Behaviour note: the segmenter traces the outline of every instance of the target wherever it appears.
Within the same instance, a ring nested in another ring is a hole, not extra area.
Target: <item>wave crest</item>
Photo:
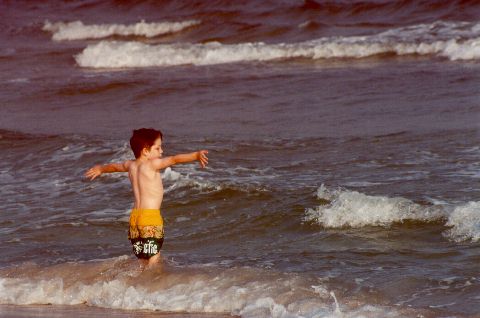
[[[66,305],[86,304],[92,306],[119,309],[142,310],[158,310],[164,312],[228,313],[245,317],[330,317],[339,310],[339,304],[334,310],[334,304],[329,292],[319,279],[303,277],[299,275],[241,267],[225,269],[202,266],[185,268],[166,264],[163,269],[159,268],[141,273],[134,269],[138,264],[124,256],[109,260],[90,262],[60,264],[50,267],[24,266],[11,270],[2,270],[0,277],[0,304],[43,304]],[[374,315],[368,317],[383,317],[384,311],[378,307],[368,306],[359,307],[357,303],[354,308],[349,308],[344,305],[342,309],[352,314],[367,314],[373,311]]]
[[[144,21],[129,25],[117,24],[86,25],[79,21],[70,22],[66,23],[62,22],[52,23],[48,21],[44,22],[43,30],[53,32],[52,39],[56,41],[94,39],[104,38],[116,35],[119,36],[143,36],[148,38],[170,33],[178,32],[182,30],[198,24],[201,22],[193,19],[189,21],[177,22],[170,22],[148,23]]]
[[[357,192],[342,189],[330,190],[322,184],[317,191],[317,198],[321,201],[320,205],[314,208],[307,208],[304,215],[303,220],[307,222],[312,222],[328,228],[379,226],[387,227],[393,224],[408,221],[431,222],[444,221],[444,226],[450,228],[443,232],[446,237],[456,242],[467,241],[476,242],[480,240],[480,202],[472,202],[453,206],[445,203],[429,205],[422,205],[401,197],[372,196]]]
[[[475,60],[480,58],[480,24],[466,23],[458,23],[437,22],[430,24],[424,24],[389,30],[378,34],[365,36],[328,37],[297,43],[268,44],[261,42],[230,44],[223,44],[216,42],[201,44],[178,43],[172,44],[153,45],[137,42],[102,41],[98,43],[89,45],[79,54],[75,56],[76,62],[82,67],[99,68],[116,68],[170,66],[189,64],[198,65],[206,65],[241,62],[284,60],[294,58],[319,59],[342,58],[364,58],[384,54],[407,55],[415,54],[445,57],[451,60]]]
[[[304,217],[304,221],[315,222],[323,226],[331,228],[374,226],[387,226],[397,222],[402,222],[408,220],[424,221],[426,222],[435,221],[444,217],[444,212],[441,208],[435,207],[425,207],[404,198],[392,198],[381,196],[371,196],[354,191],[342,190],[329,191],[323,184],[317,191],[317,197],[327,203],[320,205],[313,209],[307,209]]]
[[[476,242],[480,241],[480,202],[470,202],[464,205],[456,207],[450,215],[449,215],[447,223],[445,225],[452,228],[445,232],[445,235],[450,238],[457,242],[465,241],[469,241]]]

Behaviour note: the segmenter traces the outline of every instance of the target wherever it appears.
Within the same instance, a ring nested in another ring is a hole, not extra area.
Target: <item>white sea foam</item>
[[[208,168],[208,171],[203,171],[199,169],[197,164],[186,164],[188,165],[177,166],[173,169],[169,167],[163,171],[162,178],[165,182],[165,192],[170,192],[182,188],[188,188],[202,191],[203,192],[213,192],[228,189],[244,192],[261,192],[268,191],[259,182],[260,179],[268,179],[272,176],[263,176],[261,170],[254,170],[258,174],[245,177],[240,173],[236,173],[238,168],[230,169],[222,169]],[[223,173],[223,176],[218,176]],[[224,176],[227,172],[227,177]]]
[[[351,227],[376,226],[387,226],[393,223],[407,220],[434,221],[443,217],[445,212],[441,207],[424,207],[409,200],[401,197],[391,198],[383,196],[371,196],[354,191],[342,190],[336,190],[330,191],[323,184],[317,191],[317,197],[331,202],[316,207],[307,209],[304,218],[305,221],[313,221],[326,227],[337,228],[348,226]]]
[[[213,182],[207,181],[199,177],[193,177],[188,174],[184,175],[178,172],[173,170],[169,167],[164,170],[162,177],[163,180],[172,183],[165,190],[167,193],[178,188],[183,187],[188,187],[196,189],[203,191],[218,191],[222,189],[222,186]]]
[[[399,317],[396,310],[357,304],[353,307],[345,305],[341,299],[337,299],[323,286],[319,285],[319,280],[312,279],[317,285],[311,287],[312,278],[308,279],[295,274],[284,274],[249,268],[237,268],[224,270],[207,268],[198,270],[194,268],[186,269],[176,268],[173,273],[165,272],[160,273],[151,272],[140,275],[125,267],[125,259],[113,261],[119,269],[106,264],[64,264],[51,269],[24,269],[18,278],[15,274],[10,274],[6,277],[0,277],[0,304],[49,304],[70,305],[83,304],[107,308],[156,310],[171,312],[200,312],[229,313],[246,317],[381,317]]]
[[[426,206],[414,203],[410,200],[401,197],[371,196],[359,192],[341,189],[331,190],[322,184],[318,189],[316,195],[324,203],[314,208],[307,208],[304,217],[304,221],[313,222],[323,226],[331,228],[377,226],[389,226],[394,223],[410,220],[415,221],[428,222],[443,221],[449,229],[444,232],[445,236],[457,242],[464,241],[476,242],[480,240],[480,202],[472,202],[453,206],[444,201],[434,200],[433,206]]]
[[[119,36],[135,36],[154,37],[159,35],[177,32],[200,23],[199,21],[193,20],[178,22],[169,22],[149,23],[142,21],[135,24],[126,25],[120,24],[112,24],[84,25],[81,21],[67,22],[69,23],[60,22],[52,23],[48,21],[44,22],[43,30],[48,31],[53,33],[52,39],[56,41],[91,39],[97,39],[104,38],[116,35]]]
[[[296,58],[316,59],[343,58],[363,58],[383,54],[408,55],[412,54],[445,57],[451,60],[473,60],[480,59],[480,24],[436,22],[431,24],[425,24],[389,30],[375,35],[340,37],[325,37],[314,40],[296,43],[267,44],[262,42],[231,44],[223,44],[216,42],[201,44],[177,43],[171,44],[153,45],[137,42],[102,41],[98,43],[89,45],[79,54],[75,58],[78,64],[83,67],[98,68],[115,68],[169,66],[188,64],[199,65],[205,65],[240,62],[265,61],[280,60]]]
[[[444,233],[449,237],[458,242],[463,241],[469,241],[478,242],[480,239],[480,202],[470,202],[466,204],[461,206],[455,207],[452,213],[448,216],[448,220],[446,225],[452,228]]]

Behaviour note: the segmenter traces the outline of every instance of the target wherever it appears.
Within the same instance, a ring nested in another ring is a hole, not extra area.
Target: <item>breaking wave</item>
[[[456,242],[467,241],[478,242],[480,239],[480,202],[470,202],[466,204],[461,206],[455,207],[453,211],[449,216],[446,225],[452,228],[445,232],[446,236],[456,241]]]
[[[437,22],[430,24],[423,24],[393,29],[374,35],[344,37],[340,36],[319,38],[319,39],[296,43],[267,44],[262,42],[227,44],[216,42],[201,44],[181,43],[154,45],[137,42],[102,41],[98,43],[89,45],[79,54],[75,56],[76,62],[82,67],[99,68],[116,68],[170,66],[187,64],[202,65],[242,62],[282,60],[296,58],[302,58],[315,60],[319,59],[342,58],[363,58],[384,54],[407,55],[415,54],[420,55],[429,55],[447,58],[451,60],[476,60],[480,58],[480,23],[456,22]]]
[[[365,314],[369,317],[396,317],[395,311],[369,305],[351,306],[336,300],[334,293],[330,291],[321,283],[321,279],[303,277],[298,274],[290,274],[245,267],[225,269],[201,266],[191,267],[182,267],[165,264],[163,268],[139,272],[134,261],[124,256],[108,260],[61,264],[45,268],[30,265],[4,270],[0,274],[0,303],[21,305],[32,304],[74,305],[81,304],[106,308],[138,310],[153,310],[170,312],[228,313],[245,317],[330,317],[360,317]]]
[[[313,209],[307,209],[304,221],[313,221],[328,228],[352,227],[375,226],[387,226],[393,223],[408,220],[416,220],[425,222],[438,220],[445,216],[443,210],[435,207],[425,207],[404,198],[392,198],[380,196],[370,196],[355,191],[341,190],[336,190],[330,191],[323,184],[317,191],[317,197],[329,203],[320,205]]]
[[[82,21],[66,22],[60,22],[52,23],[48,21],[44,22],[43,30],[53,32],[52,39],[56,41],[94,39],[98,39],[113,36],[139,36],[148,37],[148,38],[170,33],[178,32],[185,29],[200,23],[200,21],[194,20],[178,22],[170,22],[148,23],[144,21],[129,25],[117,24],[84,25]]]
[[[181,187],[187,187],[197,189],[208,192],[211,191],[218,191],[222,190],[222,185],[218,184],[204,180],[198,177],[196,178],[191,177],[187,174],[188,175],[183,175],[180,173],[171,169],[172,168],[168,167],[164,171],[162,175],[162,179],[172,184],[165,189],[166,194],[167,193]]]
[[[303,220],[307,222],[313,222],[325,227],[330,228],[377,226],[390,226],[395,223],[399,223],[407,221],[430,222],[443,222],[449,229],[444,232],[445,237],[458,242],[463,241],[476,242],[480,240],[480,202],[472,202],[456,206],[442,204],[422,205],[401,197],[370,196],[359,192],[341,189],[337,190],[329,190],[323,185],[317,189],[317,198],[323,203],[314,208],[307,208]]]

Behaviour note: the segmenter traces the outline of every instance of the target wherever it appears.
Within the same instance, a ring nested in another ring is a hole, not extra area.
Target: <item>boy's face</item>
[[[163,152],[162,147],[162,143],[161,138],[159,138],[155,140],[154,144],[153,144],[148,152],[148,159],[154,159],[159,158],[161,157]]]

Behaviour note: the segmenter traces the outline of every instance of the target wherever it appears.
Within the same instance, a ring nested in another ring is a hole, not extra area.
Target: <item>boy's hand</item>
[[[197,159],[200,163],[201,167],[204,168],[207,166],[208,162],[208,158],[206,154],[208,154],[208,151],[206,150],[201,150],[197,152]]]
[[[100,165],[96,165],[88,170],[85,174],[86,177],[91,179],[90,180],[94,180],[94,179],[102,174],[102,170]]]

